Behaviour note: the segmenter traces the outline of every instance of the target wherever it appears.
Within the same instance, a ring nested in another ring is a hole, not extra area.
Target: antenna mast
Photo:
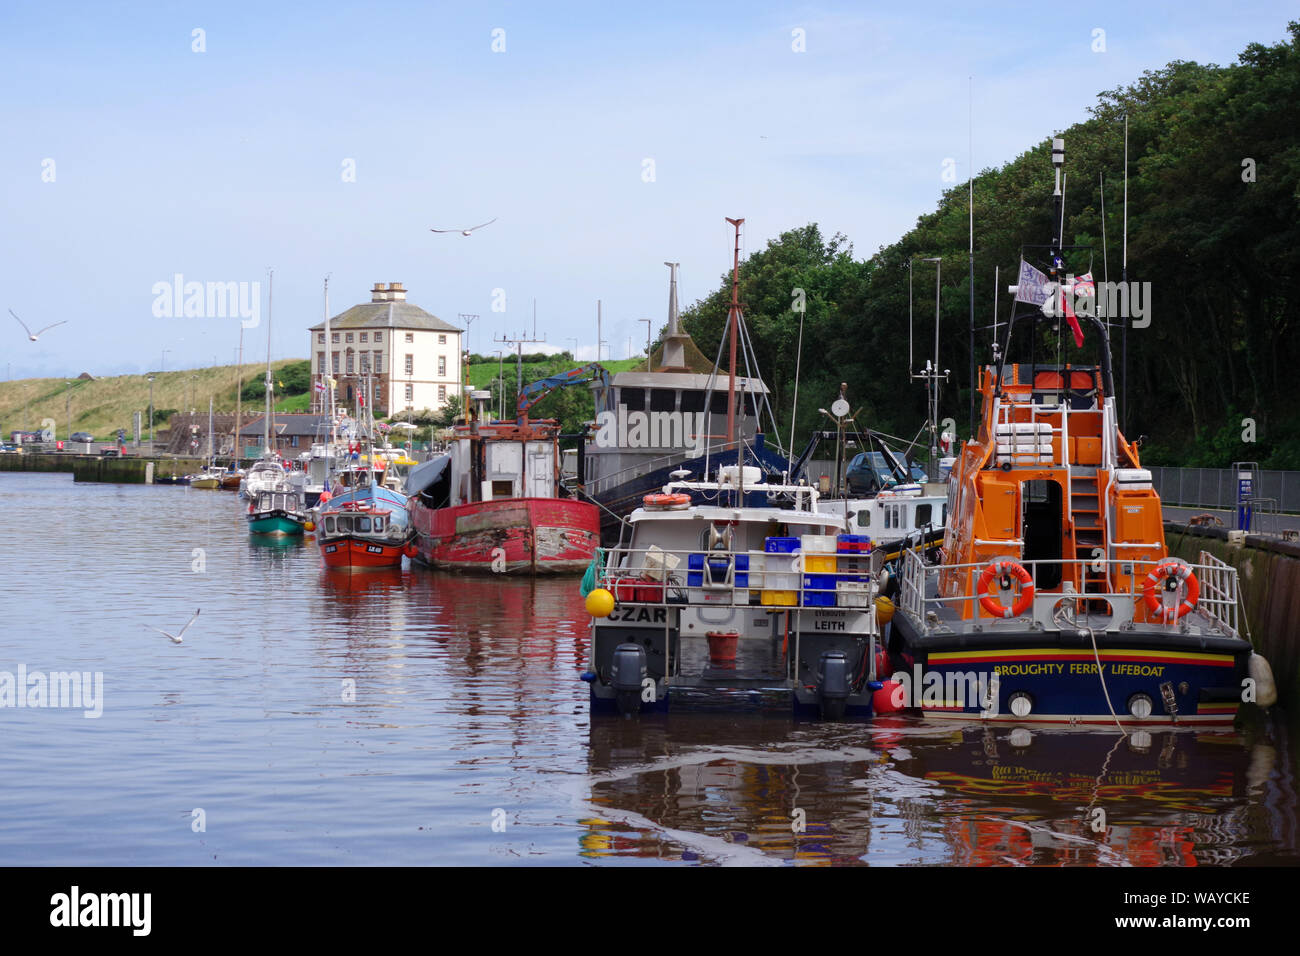
[[[740,241],[740,227],[744,222],[744,218],[734,219],[729,218],[725,220],[735,228],[735,245],[733,261],[733,282],[728,324],[729,346],[729,384],[727,414],[727,441],[729,445],[735,441],[735,403],[737,348],[737,326],[740,308],[738,297],[738,264]]]

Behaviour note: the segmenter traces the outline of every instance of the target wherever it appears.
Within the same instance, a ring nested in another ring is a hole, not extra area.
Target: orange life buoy
[[[651,494],[644,496],[643,503],[646,508],[659,510],[670,509],[681,509],[689,506],[691,502],[690,495],[683,493],[674,493],[670,494]]]
[[[976,586],[976,594],[980,596],[980,604],[990,615],[1000,618],[1013,618],[1022,615],[1031,606],[1035,593],[1032,575],[1018,562],[1010,558],[993,560],[983,571]],[[990,593],[986,593],[986,588],[995,576],[1012,575],[1022,583],[1020,598],[1009,608],[1005,606]]]
[[[1195,607],[1199,597],[1199,584],[1195,575],[1187,563],[1177,558],[1167,558],[1159,563],[1146,577],[1143,587],[1143,601],[1150,612],[1155,615],[1164,623],[1170,623],[1181,618]],[[1155,589],[1162,581],[1168,582],[1175,578],[1186,585],[1186,596],[1175,608],[1167,608],[1162,605]]]

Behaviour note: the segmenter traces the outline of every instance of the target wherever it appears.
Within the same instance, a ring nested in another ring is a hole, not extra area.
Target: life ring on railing
[[[656,510],[679,510],[690,506],[691,500],[690,495],[683,493],[672,493],[670,494],[650,494],[643,497],[643,504],[647,509]]]
[[[1162,623],[1170,623],[1181,618],[1194,608],[1199,598],[1199,584],[1193,571],[1187,563],[1177,558],[1167,558],[1159,563],[1146,577],[1143,587],[1143,601],[1150,612],[1158,617]],[[1163,581],[1167,590],[1175,590],[1178,584],[1170,586],[1174,579],[1186,585],[1185,599],[1173,608],[1167,608],[1162,605],[1155,588]]]
[[[990,615],[1000,618],[1011,618],[1018,617],[1026,612],[1031,605],[1035,594],[1035,589],[1031,574],[1017,561],[1008,558],[993,560],[981,574],[976,587],[976,594],[980,595],[980,604]],[[1011,575],[1021,582],[1021,593],[1019,598],[1011,608],[1004,606],[992,593],[984,593],[994,576]]]

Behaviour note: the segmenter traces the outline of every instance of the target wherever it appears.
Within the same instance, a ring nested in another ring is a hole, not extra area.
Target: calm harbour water
[[[1215,865],[1258,862],[1300,863],[1297,793],[1300,729],[1279,719],[1255,721],[1233,733],[1154,733],[1147,744],[1107,733],[994,730],[900,718],[868,725],[823,725],[758,718],[678,717],[665,721],[589,720],[583,682],[588,625],[575,578],[538,581],[450,576],[418,569],[347,577],[325,573],[314,542],[253,543],[233,494],[165,486],[74,484],[70,475],[0,473],[0,577],[8,594],[0,627],[0,672],[102,671],[103,716],[88,720],[81,709],[0,707],[0,748],[7,770],[0,794],[0,863],[88,865],[545,864]],[[179,647],[148,627],[176,631],[202,609]],[[1105,812],[1104,832],[1092,832],[1097,807]]]

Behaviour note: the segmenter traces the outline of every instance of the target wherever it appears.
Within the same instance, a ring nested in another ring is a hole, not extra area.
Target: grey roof
[[[407,301],[391,301],[393,302],[366,303],[355,306],[330,319],[331,331],[376,328],[391,328],[407,330],[421,330],[451,332],[465,331],[450,324]],[[323,321],[310,327],[310,331],[323,331],[326,325]]]
[[[329,415],[294,413],[274,413],[271,420],[271,432],[273,437],[294,435],[315,437],[328,436],[329,430]],[[240,435],[253,437],[262,436],[265,415],[261,415],[240,429]]]

